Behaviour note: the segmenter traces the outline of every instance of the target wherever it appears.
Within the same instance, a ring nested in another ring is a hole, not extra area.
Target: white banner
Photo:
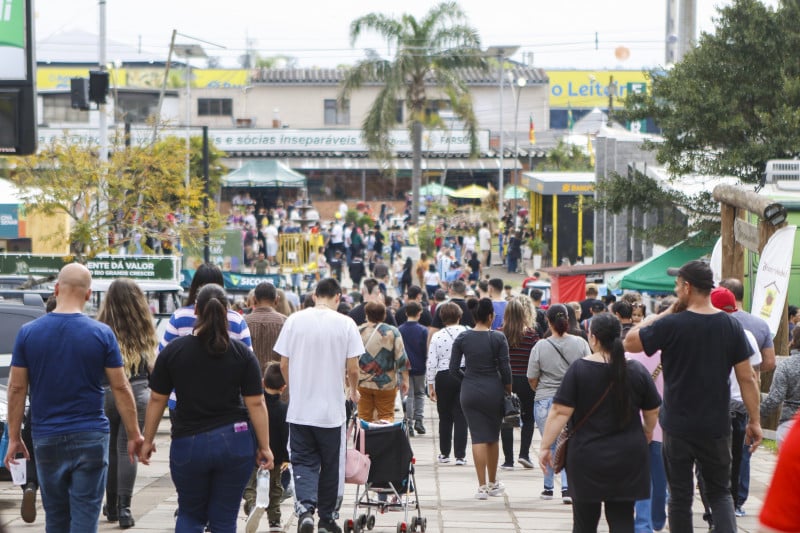
[[[209,139],[219,149],[226,152],[250,152],[255,151],[276,152],[317,152],[329,154],[340,152],[367,152],[368,148],[363,138],[363,132],[359,130],[320,129],[316,130],[282,129],[231,129],[209,128]],[[467,131],[451,131],[434,130],[423,132],[422,152],[437,152],[453,154],[469,154],[470,147]],[[99,143],[97,129],[79,128],[66,130],[55,128],[38,128],[39,146],[46,146],[55,141],[61,143],[64,139],[72,143]],[[408,130],[392,130],[389,134],[389,141],[396,153],[408,153],[412,151]],[[152,135],[152,128],[132,128],[131,135],[132,144],[148,143]],[[489,148],[489,132],[485,130],[477,131],[480,151],[485,153]],[[160,129],[159,137],[172,136],[185,138],[186,129]],[[191,135],[198,136],[202,134],[200,128],[192,128]]]
[[[768,323],[772,336],[776,334],[782,317],[782,313],[787,296],[795,240],[796,226],[786,226],[776,231],[769,239],[760,257],[758,269],[753,289],[753,296],[751,310],[752,314],[764,319]]]

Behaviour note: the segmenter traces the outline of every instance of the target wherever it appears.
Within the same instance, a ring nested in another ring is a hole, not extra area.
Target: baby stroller
[[[366,485],[357,485],[353,518],[344,520],[344,533],[360,533],[374,528],[376,514],[383,514],[390,510],[403,511],[404,515],[403,520],[397,522],[397,533],[419,531],[425,533],[428,520],[422,516],[418,500],[415,492],[414,459],[408,436],[406,423],[380,424],[368,423],[355,419],[364,433],[365,450],[359,450],[369,455],[371,464]],[[357,447],[361,444],[356,440]]]

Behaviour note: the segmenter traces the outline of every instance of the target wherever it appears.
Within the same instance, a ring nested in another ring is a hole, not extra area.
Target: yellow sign
[[[562,186],[562,192],[580,193],[587,192],[594,192],[594,184],[574,184],[564,183]]]
[[[590,108],[597,107],[606,108],[608,104],[608,87],[612,77],[617,87],[617,96],[614,100],[614,105],[621,105],[628,92],[628,83],[646,83],[650,85],[649,75],[645,72],[632,70],[602,70],[594,71],[586,70],[572,71],[550,70],[546,72],[549,78],[550,95],[549,102],[551,108]]]
[[[110,69],[110,83],[112,87],[149,88],[159,89],[163,83],[164,68],[124,68],[122,69]],[[248,70],[239,69],[233,70],[225,69],[197,69],[192,72],[192,87],[201,88],[220,88],[243,87],[247,85]],[[37,69],[37,88],[41,90],[56,89],[70,90],[70,78],[80,77],[88,78],[90,69],[95,71],[98,67],[52,67],[42,66]],[[182,70],[175,68],[170,71],[169,89],[181,88],[185,86],[185,78]]]

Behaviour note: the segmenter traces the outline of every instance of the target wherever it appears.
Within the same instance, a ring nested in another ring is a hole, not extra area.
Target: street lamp
[[[499,185],[498,189],[499,199],[499,206],[498,213],[501,221],[504,213],[503,201],[504,191],[504,157],[503,104],[504,60],[518,51],[519,45],[498,46],[490,46],[486,52],[487,56],[498,58],[499,109],[499,132],[500,136],[499,141]]]
[[[509,72],[510,86],[515,97],[515,110],[514,133],[514,178],[513,213],[515,229],[517,228],[516,219],[517,221],[517,197],[519,185],[519,172],[517,166],[519,161],[518,152],[518,120],[520,97],[522,90],[527,84],[526,78],[521,77],[516,80],[516,84],[519,90],[514,91],[513,74]]]
[[[190,139],[191,117],[191,65],[190,60],[193,58],[205,58],[207,56],[203,48],[197,44],[176,44],[174,47],[174,52],[177,56],[185,58],[186,62],[186,72],[185,76],[186,90],[186,127],[185,186],[188,191],[190,183]]]

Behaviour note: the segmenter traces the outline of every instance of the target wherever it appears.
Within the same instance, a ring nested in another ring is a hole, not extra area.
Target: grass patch
[[[770,439],[763,439],[761,446],[766,449],[770,451],[774,454],[778,453],[777,441]]]

